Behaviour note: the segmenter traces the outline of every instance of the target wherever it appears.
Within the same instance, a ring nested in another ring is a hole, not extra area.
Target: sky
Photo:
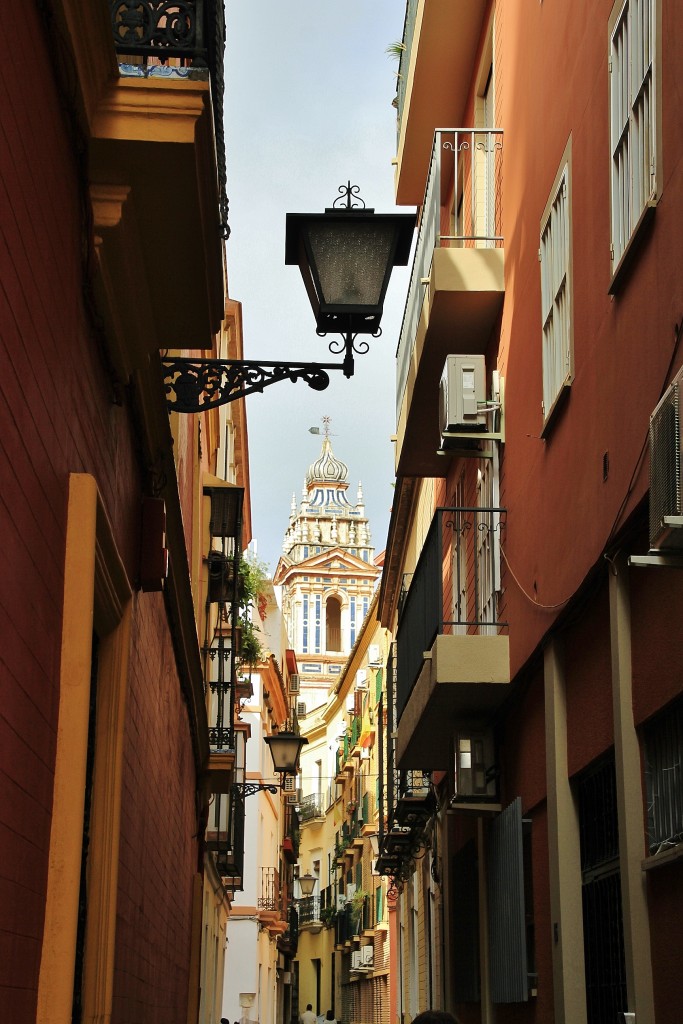
[[[392,160],[396,151],[395,93],[398,64],[385,49],[402,38],[405,4],[400,0],[227,0],[225,124],[231,235],[227,243],[229,295],[243,304],[244,359],[333,362],[342,361],[327,350],[333,336],[317,338],[313,315],[298,267],[284,265],[285,218],[287,212],[318,212],[331,205],[347,180],[358,186],[366,205],[381,213],[394,211]],[[316,393],[303,382],[280,382],[247,399],[253,533],[259,556],[274,570],[281,552],[293,494],[300,501],[306,470],[319,455],[323,438],[309,433],[310,426],[323,429],[322,416],[329,416],[333,451],[349,468],[349,498],[353,503],[361,480],[376,553],[384,549],[393,494],[395,410],[395,357],[410,269],[394,268],[384,309],[381,339],[370,339],[370,353],[357,357],[353,379],[333,372],[328,390]]]

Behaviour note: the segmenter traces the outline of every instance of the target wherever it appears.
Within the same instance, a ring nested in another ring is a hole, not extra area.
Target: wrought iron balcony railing
[[[302,823],[318,817],[322,817],[324,813],[321,794],[314,793],[303,797],[299,804],[299,818]]]
[[[501,130],[449,129],[435,132],[422,214],[397,352],[397,382],[396,405],[399,414],[403,399],[424,296],[424,279],[429,278],[435,248],[488,248],[502,246],[501,223],[501,195],[503,134]]]
[[[224,0],[176,0],[170,4],[167,0],[110,0],[113,37],[120,63],[126,65],[126,58],[131,58],[131,68],[126,73],[171,75],[175,73],[181,77],[201,77],[204,72],[210,78],[216,148],[221,230],[224,239],[229,236],[225,142],[223,125],[225,25]]]
[[[206,849],[216,854],[217,868],[222,877],[226,878],[231,889],[242,889],[244,861],[244,827],[245,809],[244,798],[238,786],[233,786],[229,794],[216,794],[212,799],[206,833]]]
[[[430,650],[439,634],[490,634],[507,624],[498,620],[497,597],[500,586],[500,533],[507,512],[501,508],[449,507],[436,510],[402,608],[397,630],[397,714],[401,715],[424,661],[424,652]]]
[[[298,914],[300,927],[321,921],[321,905],[319,896],[311,896],[301,899],[298,903]]]
[[[277,868],[273,867],[261,867],[261,893],[258,899],[258,909],[269,911],[279,911],[282,907],[282,902],[280,878]]]
[[[230,646],[226,644],[221,636],[206,650],[207,662],[208,687],[210,692],[209,717],[209,743],[212,751],[232,750],[235,746],[233,723],[234,717],[234,690],[230,677],[232,671]]]

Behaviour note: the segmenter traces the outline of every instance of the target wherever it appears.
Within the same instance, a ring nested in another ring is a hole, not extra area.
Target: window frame
[[[635,241],[640,237],[642,228],[650,219],[661,196],[662,185],[661,36],[661,0],[615,0],[608,23],[608,73],[610,240],[611,278],[608,291],[612,295],[617,289],[622,271],[629,264]],[[628,223],[617,226],[617,208],[615,158],[621,150],[620,142],[627,133],[629,144],[638,131],[634,127],[636,105],[642,95],[647,74],[642,74],[635,97],[631,87],[631,59],[633,35],[631,14],[634,7],[649,4],[649,26],[651,35],[649,85],[649,127],[650,185],[642,188],[642,201],[636,210],[633,200],[633,145],[628,145]],[[617,117],[618,91],[615,87],[619,56],[615,41],[627,9],[628,26],[627,53],[628,80],[623,101],[628,110],[626,120],[622,120],[622,126],[615,141],[615,121]],[[614,239],[620,227],[624,231],[623,242]]]
[[[643,767],[647,800],[647,830],[646,843],[648,857],[652,859],[660,858],[675,854],[679,856],[683,855],[683,784],[681,780],[681,753],[683,749],[683,696],[679,696],[653,716],[643,727],[642,734]]]
[[[541,303],[541,334],[542,398],[541,404],[543,421],[541,436],[545,435],[563,398],[573,382],[575,374],[574,361],[573,237],[572,214],[572,140],[570,136],[564,151],[540,221],[538,254],[540,269]],[[558,373],[552,388],[546,386],[548,362],[546,327],[562,315],[558,307],[560,295],[564,297],[565,316],[566,324],[560,340],[564,354],[561,358],[563,373]],[[544,240],[550,229],[552,238],[553,217],[555,220],[555,241],[561,226],[564,232],[559,244],[565,249],[561,278],[557,280],[557,267],[548,268],[550,244]],[[558,214],[557,206],[564,190],[562,211]],[[549,286],[552,292],[551,297],[545,293]],[[563,224],[558,220],[563,216]]]

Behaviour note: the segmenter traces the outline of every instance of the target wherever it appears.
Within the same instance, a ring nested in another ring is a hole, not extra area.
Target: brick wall
[[[129,409],[112,403],[112,388],[83,301],[81,181],[52,71],[42,12],[32,0],[8,9],[0,59],[0,210],[0,581],[0,992],[4,1018],[18,1024],[34,1020],[45,902],[59,690],[62,603],[68,479],[71,472],[90,472],[96,479],[130,578],[134,580],[139,542],[138,527],[142,479]],[[142,1020],[131,1007],[157,1005],[143,1014],[145,1021],[182,1019],[189,937],[190,882],[197,858],[193,768],[187,716],[181,698],[162,598],[148,595],[136,601],[126,740],[117,979],[117,1019]]]

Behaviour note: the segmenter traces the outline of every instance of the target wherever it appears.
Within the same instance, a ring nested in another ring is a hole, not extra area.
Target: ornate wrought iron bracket
[[[262,392],[264,388],[282,380],[296,381],[302,379],[315,391],[325,390],[330,382],[328,370],[343,370],[349,377],[347,361],[343,364],[299,363],[285,363],[207,359],[176,358],[162,361],[168,409],[182,413],[196,413],[223,405],[256,392]]]
[[[267,783],[248,783],[239,784],[235,783],[234,787],[240,791],[241,795],[245,798],[260,792],[269,792],[275,796],[279,791],[279,787],[273,784]]]

